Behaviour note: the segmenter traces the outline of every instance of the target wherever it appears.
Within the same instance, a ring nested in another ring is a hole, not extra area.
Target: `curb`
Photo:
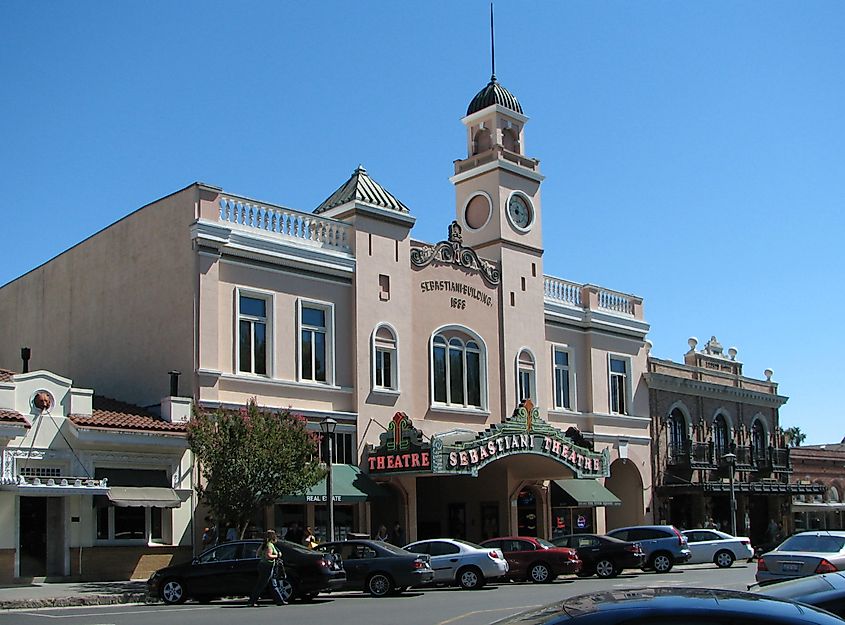
[[[6,600],[0,601],[0,610],[31,609],[62,607],[74,607],[104,605],[112,605],[132,603],[151,604],[160,603],[157,599],[149,598],[146,592],[132,592],[128,593],[103,595],[80,595],[64,597],[52,597],[40,599],[28,599]]]

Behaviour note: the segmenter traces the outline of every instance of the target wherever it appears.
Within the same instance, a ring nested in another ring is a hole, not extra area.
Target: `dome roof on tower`
[[[467,110],[468,116],[492,105],[497,104],[507,109],[523,114],[523,110],[517,98],[509,91],[497,82],[496,76],[492,75],[489,83],[480,91],[475,96],[470,103]]]

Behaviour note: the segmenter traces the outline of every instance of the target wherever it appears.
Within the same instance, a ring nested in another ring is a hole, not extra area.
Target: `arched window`
[[[388,325],[380,325],[373,334],[372,342],[373,384],[374,389],[382,389],[397,390],[399,385],[398,368],[398,353],[397,340],[394,332]]]
[[[432,368],[433,402],[446,405],[476,408],[483,408],[483,352],[479,342],[456,330],[437,333],[432,340]]]
[[[527,399],[531,399],[536,403],[535,365],[533,355],[527,350],[522,350],[517,360],[518,386],[518,399],[522,401]]]
[[[474,150],[473,154],[478,154],[490,150],[492,147],[492,140],[490,130],[485,128],[481,128],[475,133],[473,142],[474,146]]]
[[[723,415],[719,413],[714,420],[713,427],[714,452],[716,463],[720,462],[722,457],[729,451],[729,440],[728,427],[725,419]]]
[[[828,488],[827,495],[827,501],[830,503],[839,503],[840,499],[839,489],[834,485],[832,485]]]
[[[687,447],[687,430],[686,421],[681,410],[676,407],[670,414],[668,422],[668,443],[670,456],[676,457],[685,452]]]
[[[503,147],[508,150],[517,153],[521,153],[519,138],[519,131],[515,128],[505,128],[502,133]]]
[[[766,457],[766,434],[763,422],[759,419],[755,419],[752,425],[751,436],[751,452],[752,466],[760,466],[764,461]]]

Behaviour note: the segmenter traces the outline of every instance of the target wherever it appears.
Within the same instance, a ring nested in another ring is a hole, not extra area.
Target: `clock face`
[[[532,212],[526,200],[520,196],[515,194],[511,196],[508,205],[508,213],[513,224],[519,228],[524,229],[530,225],[532,220]]]

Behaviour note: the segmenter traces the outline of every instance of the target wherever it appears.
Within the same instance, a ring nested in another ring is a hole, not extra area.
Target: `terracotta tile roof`
[[[16,375],[16,372],[9,370],[0,368],[0,382],[8,382],[12,380],[12,376]]]
[[[4,423],[23,424],[27,429],[31,425],[24,415],[16,411],[4,409],[0,409],[0,423]]]
[[[94,396],[92,400],[92,415],[70,415],[71,421],[78,426],[135,431],[157,431],[173,433],[184,433],[186,429],[186,423],[169,423],[158,416],[138,406],[122,402],[106,397]]]

